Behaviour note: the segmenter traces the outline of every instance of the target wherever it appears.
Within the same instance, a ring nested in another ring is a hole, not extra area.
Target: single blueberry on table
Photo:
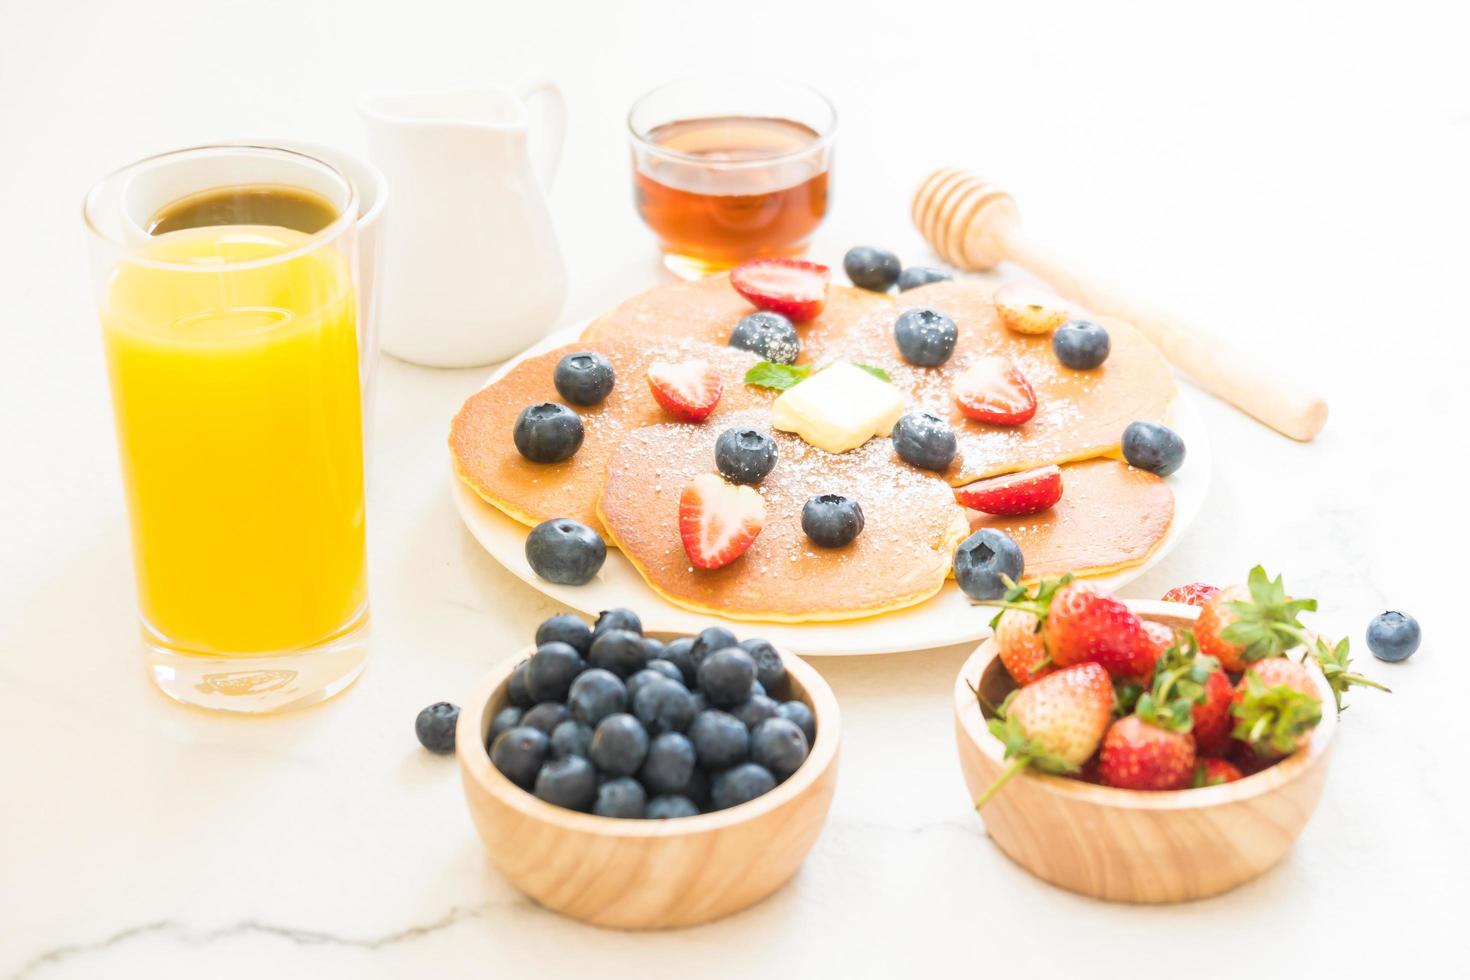
[[[816,732],[815,719],[810,707],[803,702],[794,700],[783,702],[779,707],[780,715],[796,724],[800,728],[807,739],[809,746],[814,744]]]
[[[711,653],[699,667],[697,680],[700,691],[705,695],[708,703],[720,708],[730,708],[746,700],[756,676],[756,667],[753,658],[739,646],[731,646]]]
[[[554,584],[569,585],[582,585],[594,578],[605,562],[607,552],[605,543],[595,530],[582,523],[568,518],[556,518],[537,525],[526,538],[524,550],[528,564],[539,577]]]
[[[857,246],[848,250],[844,257],[844,270],[853,285],[870,291],[887,292],[899,279],[902,270],[898,257],[892,252],[869,246]]]
[[[522,726],[535,728],[541,731],[549,737],[556,727],[571,716],[567,705],[559,701],[546,701],[537,704],[525,712],[521,721]]]
[[[455,746],[455,729],[460,711],[459,707],[447,702],[438,702],[423,709],[418,713],[415,723],[415,733],[421,745],[432,752],[440,754],[452,752]]]
[[[528,460],[539,463],[554,463],[570,458],[581,447],[584,437],[583,423],[579,416],[569,408],[557,403],[548,402],[526,407],[519,413],[513,429],[513,441],[520,454]]]
[[[646,819],[670,819],[697,816],[699,812],[698,806],[686,797],[677,795],[665,795],[655,797],[646,804],[644,815]]]
[[[684,676],[681,668],[672,661],[673,660],[662,658],[656,659],[651,659],[646,670],[655,672],[686,687]]]
[[[1002,597],[1008,589],[1004,578],[1016,582],[1021,579],[1024,566],[1024,560],[1021,550],[1014,540],[1003,532],[992,528],[983,528],[966,538],[957,548],[954,558],[954,573],[960,589],[973,600],[990,600]]]
[[[710,797],[713,807],[718,810],[727,809],[751,801],[775,788],[776,780],[772,773],[762,766],[748,762],[733,767],[717,775],[711,783]]]
[[[749,351],[772,363],[794,364],[800,351],[800,338],[790,319],[778,313],[767,311],[759,311],[748,315],[739,320],[729,336],[728,346]]]
[[[1157,423],[1144,421],[1136,421],[1127,425],[1122,438],[1122,452],[1129,464],[1160,476],[1167,476],[1177,471],[1183,464],[1186,454],[1185,444],[1179,435],[1167,427]]]
[[[522,788],[530,790],[543,763],[549,755],[550,748],[548,736],[539,729],[526,726],[518,726],[500,734],[492,743],[489,754],[493,765],[507,778]]]
[[[545,762],[536,776],[534,784],[534,794],[543,801],[568,809],[583,812],[590,811],[598,793],[597,776],[592,764],[584,757],[574,755]]]
[[[573,719],[568,719],[558,724],[553,730],[550,737],[551,755],[555,758],[563,758],[574,755],[587,757],[593,732],[590,727]]]
[[[958,333],[954,321],[943,313],[927,308],[914,308],[902,312],[895,322],[894,335],[899,351],[906,360],[915,365],[931,367],[942,365],[950,358],[956,345]]]
[[[646,666],[648,661],[647,650],[640,634],[621,629],[611,629],[598,634],[594,639],[588,655],[588,662],[591,666],[606,669],[623,678],[628,678]]]
[[[740,641],[739,646],[751,656],[756,666],[756,680],[762,687],[762,695],[783,690],[786,680],[786,669],[780,654],[769,641],[757,637]]]
[[[1407,659],[1415,653],[1421,643],[1421,628],[1416,619],[1410,615],[1397,611],[1389,611],[1377,615],[1369,624],[1366,637],[1370,650],[1377,659],[1389,662],[1399,662]]]
[[[523,708],[511,705],[502,709],[494,716],[488,737],[486,742],[491,742],[503,732],[521,724],[524,713]]]
[[[550,641],[539,646],[536,652],[527,660],[526,685],[531,695],[537,702],[564,701],[572,682],[587,666],[580,654],[571,645],[558,641]]]
[[[598,789],[592,812],[598,816],[626,819],[640,819],[644,817],[647,795],[643,787],[637,780],[627,777],[620,777],[603,783]]]
[[[944,471],[949,467],[957,452],[957,440],[953,429],[947,421],[926,412],[914,411],[904,415],[895,424],[891,433],[893,447],[900,458],[914,466],[933,471]]]
[[[770,473],[777,461],[778,452],[776,443],[771,436],[758,430],[749,428],[730,428],[720,433],[715,444],[715,462],[720,473],[732,482],[742,484],[756,484]]]
[[[603,401],[612,390],[615,382],[614,370],[609,360],[601,354],[589,351],[581,351],[566,355],[560,359],[554,370],[553,380],[558,393],[570,403],[585,406],[595,405]]]
[[[662,659],[678,668],[686,685],[692,687],[696,679],[696,665],[692,657],[695,641],[694,637],[679,637],[667,643],[662,654]]]
[[[624,608],[613,608],[599,613],[593,628],[594,636],[610,630],[619,629],[641,634],[644,632],[641,620],[634,611]]]
[[[688,730],[688,737],[694,746],[699,764],[706,769],[715,770],[723,769],[743,761],[747,758],[749,745],[749,731],[740,720],[725,712],[711,709],[697,714]]]
[[[749,729],[753,729],[763,721],[767,719],[780,717],[779,704],[768,696],[762,695],[754,695],[741,704],[731,710],[731,714],[740,720]]]
[[[522,661],[514,669],[508,682],[507,689],[507,695],[511,703],[517,707],[528,708],[535,704],[535,700],[530,694],[526,681],[527,661]]]
[[[907,291],[914,288],[936,282],[952,280],[952,275],[942,270],[929,267],[914,266],[904,268],[898,278],[898,284],[900,291]]]
[[[693,744],[685,735],[675,732],[667,732],[655,737],[651,742],[643,765],[639,773],[639,777],[649,792],[656,795],[681,793],[687,787],[695,769],[696,753]]]
[[[854,540],[863,529],[865,520],[861,507],[857,501],[837,494],[824,494],[807,500],[803,507],[801,517],[802,529],[813,543],[821,547],[830,548],[842,547]]]
[[[577,616],[570,614],[556,614],[544,621],[538,626],[534,641],[538,647],[549,642],[563,642],[573,647],[580,654],[585,657],[590,647],[592,636],[591,628]]]
[[[1052,337],[1052,345],[1055,356],[1064,366],[1077,370],[1089,370],[1100,366],[1107,358],[1110,352],[1110,339],[1106,330],[1098,324],[1085,320],[1071,320],[1056,329]]]
[[[569,691],[567,704],[573,718],[585,725],[594,727],[609,715],[624,711],[627,705],[627,693],[625,685],[619,676],[605,669],[592,668],[580,673],[573,682]]]
[[[633,712],[651,736],[670,732],[681,732],[687,729],[695,714],[695,706],[692,694],[680,683],[661,677],[644,685],[633,699]]]
[[[732,646],[736,646],[738,642],[733,633],[722,627],[708,627],[696,635],[691,649],[690,660],[696,675],[699,667],[708,656],[717,650]]]
[[[589,757],[599,770],[613,775],[631,776],[642,766],[649,746],[649,737],[642,725],[634,716],[624,713],[614,713],[606,717],[595,726],[589,750]]]
[[[809,744],[801,728],[793,722],[785,718],[775,717],[762,722],[751,732],[750,755],[753,761],[769,770],[778,782],[783,781],[795,772],[805,760],[809,751]]]

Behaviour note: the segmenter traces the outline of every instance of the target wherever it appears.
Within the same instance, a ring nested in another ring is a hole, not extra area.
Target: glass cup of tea
[[[97,183],[84,202],[93,280],[110,380],[145,655],[153,682],[170,698],[217,710],[264,712],[310,705],[346,687],[360,673],[366,656],[367,606],[362,407],[359,363],[355,188],[339,170],[311,156],[270,146],[207,146],[177,151],[134,163]]]
[[[628,115],[637,212],[657,237],[667,268],[690,280],[725,270],[754,257],[801,255],[827,211],[836,114],[832,104],[814,89],[792,81],[747,75],[712,75],[672,81],[649,92],[636,101]]]

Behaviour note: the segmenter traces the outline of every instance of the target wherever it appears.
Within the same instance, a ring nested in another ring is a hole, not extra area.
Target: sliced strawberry
[[[1022,516],[1038,513],[1055,505],[1061,499],[1063,488],[1060,468],[1054,464],[1035,469],[1014,473],[979,481],[954,490],[956,499],[963,506],[992,515],[1005,516]]]
[[[826,301],[830,271],[827,266],[805,261],[785,258],[762,258],[745,262],[730,272],[731,285],[747,300],[759,308],[782,314],[795,321],[809,320],[821,313]]]
[[[1021,425],[1035,416],[1038,406],[1034,390],[1012,361],[1000,355],[989,355],[978,358],[953,382],[953,395],[963,413],[971,419],[998,425]]]
[[[1000,288],[992,299],[1006,326],[1016,332],[1026,334],[1044,334],[1060,326],[1071,318],[1072,310],[1064,299],[1042,286],[1027,281],[1014,281]]]
[[[653,396],[662,407],[682,422],[701,422],[709,416],[720,400],[723,384],[720,375],[712,365],[702,360],[693,360],[674,363],[660,360],[652,363],[647,370],[647,377]]]
[[[762,530],[765,518],[764,499],[752,487],[728,483],[715,473],[702,473],[682,490],[679,507],[679,528],[685,551],[694,567],[705,570],[717,569],[737,559],[748,549]]]

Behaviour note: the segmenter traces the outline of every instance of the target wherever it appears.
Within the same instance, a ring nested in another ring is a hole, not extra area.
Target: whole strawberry
[[[1095,663],[1086,663],[1058,670],[1013,693],[1000,708],[999,717],[988,720],[989,731],[1005,745],[1005,757],[1014,761],[975,803],[979,810],[1016,774],[1029,765],[1051,773],[1076,774],[1095,752],[1112,716],[1114,699],[1112,683],[1106,671]]]
[[[1229,748],[1230,736],[1234,721],[1231,711],[1234,691],[1229,678],[1217,664],[1209,673],[1203,688],[1203,699],[1196,703],[1192,710],[1193,725],[1192,730],[1199,754],[1216,756],[1224,754]]]
[[[1074,581],[1060,587],[1051,598],[1044,616],[1043,635],[1053,663],[1060,667],[1091,661],[1101,664],[1111,676],[1123,679],[1135,679],[1147,676],[1157,655],[1155,642],[1144,628],[1141,620],[1120,600],[1099,590],[1089,583]]]
[[[1246,745],[1261,760],[1270,761],[1289,755],[1305,745],[1322,717],[1322,703],[1316,683],[1307,668],[1300,663],[1283,657],[1276,657],[1251,664],[1235,689],[1232,715],[1235,723],[1231,736]]]
[[[1196,755],[1194,738],[1186,732],[1172,731],[1147,722],[1136,714],[1119,719],[1110,726],[1103,739],[1099,761],[1099,772],[1105,785],[1126,789],[1160,791],[1184,788],[1193,774]]]
[[[1306,641],[1306,632],[1297,618],[1299,612],[1316,610],[1315,599],[1294,600],[1287,597],[1281,578],[1269,579],[1263,567],[1257,566],[1250,571],[1246,585],[1231,586],[1210,597],[1201,608],[1194,630],[1202,652],[1217,659],[1228,672],[1237,673],[1249,663],[1281,655]]]
[[[1201,582],[1196,582],[1170,588],[1161,598],[1165,601],[1175,602],[1200,607],[1204,606],[1209,599],[1220,591],[1218,587]]]
[[[1039,582],[1033,591],[1016,585],[1007,592],[1005,600],[1011,603],[1025,603],[1029,608],[1004,608],[991,622],[998,656],[1012,678],[1019,686],[1026,686],[1054,671],[1041,631],[1042,620],[1036,609],[1043,608],[1059,585],[1058,580]]]
[[[1219,755],[1227,751],[1233,719],[1231,713],[1233,689],[1230,681],[1215,658],[1202,655],[1191,631],[1183,630],[1178,633],[1173,644],[1163,652],[1156,665],[1149,692],[1153,706],[1147,709],[1153,712],[1167,709],[1176,720],[1175,727],[1182,728],[1186,710],[1190,721],[1188,729],[1194,736],[1198,753],[1204,755]]]
[[[1191,788],[1198,788],[1234,782],[1243,778],[1243,772],[1232,763],[1222,758],[1205,757],[1197,760],[1190,784]]]

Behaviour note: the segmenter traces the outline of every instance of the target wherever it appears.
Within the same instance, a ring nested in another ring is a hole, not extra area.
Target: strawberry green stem
[[[993,782],[976,802],[975,807],[978,812],[1010,779],[1029,765],[1031,760],[1025,756],[1020,756],[1014,760],[1008,768]]]

